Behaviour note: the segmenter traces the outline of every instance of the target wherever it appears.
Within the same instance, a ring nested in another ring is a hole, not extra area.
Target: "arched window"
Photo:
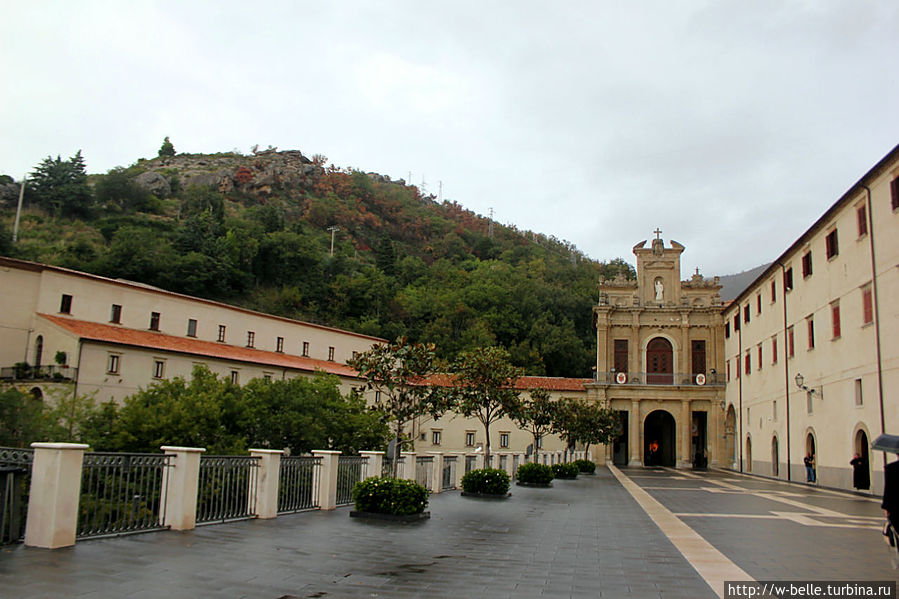
[[[673,349],[671,343],[666,339],[662,337],[655,337],[648,343],[646,353],[647,375],[647,383],[652,384],[673,384]]]

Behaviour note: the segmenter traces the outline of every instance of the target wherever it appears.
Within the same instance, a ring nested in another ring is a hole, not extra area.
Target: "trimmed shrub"
[[[461,481],[463,491],[467,493],[475,493],[495,495],[504,495],[509,491],[510,483],[510,479],[508,474],[502,470],[489,468],[473,470],[465,474]]]
[[[353,496],[356,511],[400,515],[409,515],[422,513],[428,504],[428,490],[423,486],[413,481],[386,477],[371,477],[353,485]]]
[[[595,473],[596,465],[593,461],[584,459],[580,459],[573,462],[579,467],[579,472],[584,473]]]
[[[554,477],[552,469],[547,465],[532,463],[525,463],[518,468],[516,477],[519,483],[549,485]]]
[[[555,478],[564,479],[574,479],[578,477],[579,469],[575,463],[560,463],[552,465],[552,470]]]

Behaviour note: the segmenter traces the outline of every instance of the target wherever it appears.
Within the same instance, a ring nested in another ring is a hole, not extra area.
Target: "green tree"
[[[561,436],[569,449],[573,448],[577,442],[585,443],[585,449],[589,449],[590,444],[603,444],[607,443],[620,433],[620,426],[618,417],[613,410],[600,405],[572,398],[563,398],[558,401],[558,409],[557,416],[553,424],[553,431]]]
[[[242,401],[239,387],[217,377],[204,366],[196,366],[189,382],[180,377],[156,383],[127,398],[119,413],[118,445],[123,451],[142,452],[157,452],[162,445],[205,447],[210,454],[241,453],[246,450],[246,439],[241,429],[246,427],[247,411]]]
[[[46,420],[43,402],[35,398],[30,394],[11,387],[0,391],[0,446],[15,447],[27,447],[31,442],[47,440],[42,438],[46,429]]]
[[[392,466],[392,476],[396,479],[398,462],[396,458],[400,452],[405,426],[415,418],[428,413],[436,419],[446,410],[439,387],[425,384],[426,379],[435,371],[435,349],[433,345],[413,344],[404,339],[398,339],[392,343],[377,345],[350,360],[348,364],[358,371],[359,376],[366,381],[366,389],[376,390],[375,408],[383,413],[387,422],[393,425],[393,436],[395,443],[395,451]]]
[[[47,212],[58,217],[88,217],[94,200],[92,190],[88,184],[84,161],[80,150],[72,157],[64,162],[59,156],[55,159],[49,156],[36,167],[30,178],[30,185],[26,187],[26,192]]]
[[[176,155],[175,149],[168,136],[166,136],[158,152],[158,157],[172,157]]]
[[[515,417],[520,409],[519,393],[515,387],[516,380],[523,374],[521,369],[510,364],[510,355],[505,349],[497,347],[485,347],[461,353],[453,363],[451,369],[453,376],[453,385],[450,391],[450,405],[453,410],[467,417],[475,417],[484,425],[486,440],[485,459],[490,460],[490,425],[506,416]]]
[[[514,416],[514,420],[522,428],[530,432],[533,437],[534,459],[536,463],[539,450],[541,439],[551,432],[557,413],[557,406],[546,389],[537,388],[530,391],[528,398],[522,398],[517,412]]]
[[[319,374],[312,378],[298,377],[289,380],[271,381],[263,379],[253,379],[242,389],[243,399],[248,411],[246,435],[249,447],[288,448],[295,454],[305,453],[315,449],[335,449],[347,454],[355,454],[364,449],[382,448],[390,433],[378,413],[368,410],[363,399],[355,394],[345,397],[339,392],[339,378],[332,375]]]
[[[114,207],[126,212],[137,211],[146,211],[154,206],[155,198],[152,193],[136,184],[127,174],[126,170],[122,168],[116,168],[109,171],[106,175],[99,178],[94,187],[95,198],[100,205],[106,208]]]

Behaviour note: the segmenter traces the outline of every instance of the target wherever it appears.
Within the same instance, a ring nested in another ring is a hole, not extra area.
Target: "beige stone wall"
[[[841,198],[723,313],[731,331],[724,347],[731,374],[726,390],[726,402],[734,407],[737,417],[737,458],[745,471],[805,481],[803,459],[809,434],[815,441],[820,485],[851,489],[852,473],[848,463],[857,449],[858,432],[863,430],[869,443],[882,432],[899,433],[899,404],[889,391],[899,382],[899,349],[895,337],[899,316],[893,297],[899,294],[897,216],[892,210],[889,183],[899,175],[899,160],[895,155],[883,167],[870,171],[862,181],[871,189],[870,202],[864,186],[858,186]],[[863,289],[869,285],[876,287],[880,319],[868,325],[863,320]],[[882,489],[882,453],[872,451],[870,463],[875,493]],[[836,231],[839,252],[830,258],[826,256],[827,236]],[[870,213],[866,232],[859,233],[857,210],[862,206]],[[802,259],[808,251],[812,257],[812,274],[804,278]],[[792,267],[793,289],[785,292],[783,272]],[[794,356],[788,357],[788,327],[793,327]],[[794,378],[801,373],[812,394],[798,388]],[[839,335],[834,334],[833,307],[839,305]],[[885,428],[881,423],[880,377],[883,381]],[[809,345],[808,322],[814,323],[814,348]],[[773,439],[778,445],[778,467],[774,467]],[[752,366],[746,374],[745,361],[748,352]],[[739,317],[740,331],[734,331],[734,318]],[[878,371],[878,336],[880,340],[880,376]],[[750,312],[750,322],[744,322],[747,305]],[[772,353],[775,341],[777,345],[777,363]],[[747,454],[747,438],[750,442],[751,464]],[[872,236],[876,266],[872,264]]]
[[[33,316],[38,299],[40,287],[40,273],[11,267],[0,263],[0,333],[4,341],[0,345],[0,367],[8,367],[23,361],[34,362],[34,353],[28,354],[27,349],[30,345],[31,337],[30,330],[33,326]]]

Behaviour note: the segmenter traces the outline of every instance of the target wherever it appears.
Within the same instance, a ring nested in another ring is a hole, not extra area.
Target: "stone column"
[[[251,456],[260,458],[258,468],[251,469],[249,502],[251,511],[255,505],[255,513],[258,518],[263,519],[276,518],[278,513],[278,498],[280,471],[280,462],[283,450],[250,449],[249,452]]]
[[[312,450],[312,456],[321,457],[321,465],[319,468],[318,503],[320,510],[332,510],[336,508],[337,483],[338,466],[340,451],[328,450]]]
[[[433,467],[431,481],[431,493],[437,494],[442,492],[443,472],[443,452],[429,452],[430,455],[433,455]]]
[[[162,451],[167,455],[171,455],[169,466],[164,469],[161,503],[165,510],[164,519],[164,524],[173,530],[190,530],[195,528],[196,522],[200,460],[201,454],[205,452],[205,448],[196,448],[172,446],[161,446]]]
[[[723,450],[724,441],[723,436],[720,431],[719,423],[723,424],[722,420],[724,412],[721,408],[722,398],[716,397],[710,401],[710,406],[707,414],[706,449],[708,461],[708,467],[713,468],[719,466],[719,449]]]
[[[61,443],[31,443],[34,450],[25,537],[25,546],[53,549],[75,545],[84,451],[90,446],[83,444]]]
[[[631,409],[628,415],[629,432],[628,437],[628,441],[630,456],[629,466],[638,466],[642,465],[642,452],[643,448],[642,437],[642,421],[640,407],[640,401],[636,399],[631,401]]]
[[[360,455],[367,458],[365,470],[364,478],[373,477],[379,477],[382,475],[384,451],[359,451]]]
[[[679,434],[681,435],[681,448],[677,463],[677,468],[690,468],[692,464],[691,446],[692,442],[692,423],[691,404],[690,400],[682,400],[681,423]]]
[[[401,454],[405,459],[405,466],[403,474],[398,473],[398,475],[405,479],[414,481],[416,480],[417,466],[417,455],[414,451],[408,453],[404,452]]]

